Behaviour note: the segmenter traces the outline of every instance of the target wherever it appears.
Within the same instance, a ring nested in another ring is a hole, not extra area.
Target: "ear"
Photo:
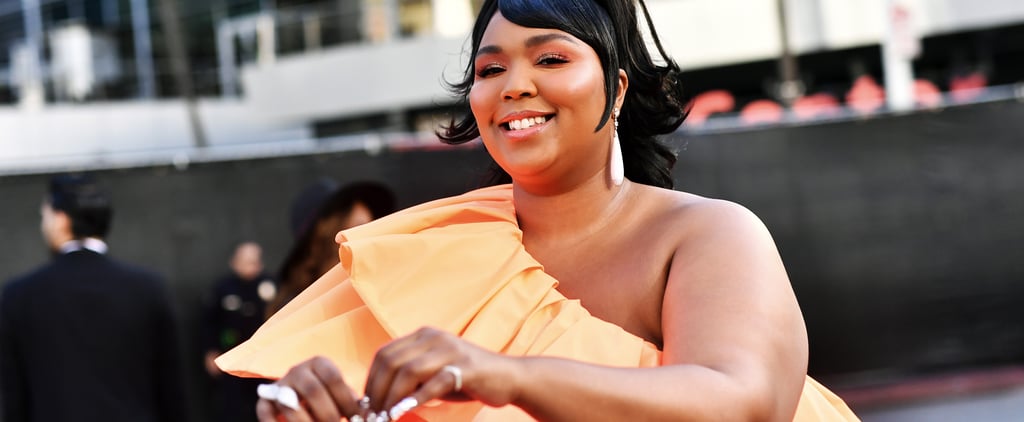
[[[615,109],[621,109],[624,99],[626,93],[629,85],[628,77],[624,69],[619,69],[618,76],[618,87],[615,98]]]
[[[62,237],[73,238],[71,218],[64,211],[54,210],[53,213],[53,227],[56,233],[62,235]]]

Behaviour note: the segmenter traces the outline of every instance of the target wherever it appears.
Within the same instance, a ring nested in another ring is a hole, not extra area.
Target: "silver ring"
[[[449,373],[454,377],[454,392],[461,392],[462,386],[462,372],[460,368],[456,366],[452,365],[447,365],[442,368],[442,372]]]
[[[257,387],[257,395],[261,398],[274,401],[293,410],[299,410],[300,408],[298,395],[294,389],[288,386],[274,384],[262,384]]]

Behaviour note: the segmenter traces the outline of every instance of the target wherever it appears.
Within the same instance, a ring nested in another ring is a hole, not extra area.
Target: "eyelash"
[[[491,63],[486,65],[481,68],[475,73],[478,78],[484,78],[490,76],[495,73],[504,70],[501,66],[495,63]]]
[[[538,58],[536,62],[537,65],[547,66],[568,63],[568,58],[560,54],[551,53],[549,54],[545,54]],[[503,71],[504,67],[497,63],[490,63],[480,68],[476,73],[476,77],[481,78],[485,78],[499,72]]]
[[[564,55],[553,53],[548,54],[544,54],[538,59],[537,63],[542,65],[561,64],[568,62],[568,58]],[[548,61],[554,61],[552,63]]]

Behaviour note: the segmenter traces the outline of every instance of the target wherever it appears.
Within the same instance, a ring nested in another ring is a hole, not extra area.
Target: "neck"
[[[588,239],[609,227],[618,217],[627,204],[633,190],[633,183],[626,179],[620,186],[610,186],[604,178],[604,173],[599,173],[596,177],[574,188],[552,194],[546,192],[538,193],[514,184],[513,189],[513,199],[520,228],[524,234],[524,242],[529,243],[534,241],[547,242],[552,241],[572,243]]]

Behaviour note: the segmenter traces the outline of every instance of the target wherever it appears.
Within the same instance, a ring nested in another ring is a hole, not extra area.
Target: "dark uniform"
[[[211,295],[208,299],[206,321],[206,350],[213,350],[223,353],[251,337],[264,321],[268,301],[272,299],[276,290],[276,285],[270,278],[263,274],[253,280],[245,281],[235,274],[231,273],[218,280]],[[240,378],[227,374],[222,374],[217,381],[222,400],[218,406],[219,421],[257,421],[255,409],[257,399],[256,388],[264,380]]]

